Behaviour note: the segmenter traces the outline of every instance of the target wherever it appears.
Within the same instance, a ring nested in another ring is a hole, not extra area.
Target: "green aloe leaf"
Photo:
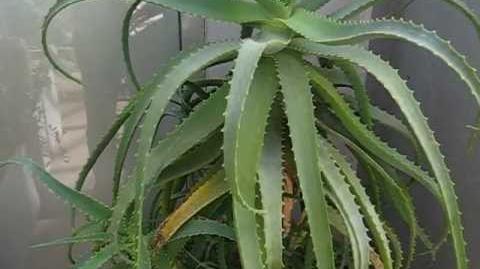
[[[112,243],[104,247],[97,252],[88,259],[85,261],[78,264],[73,267],[73,269],[99,269],[111,259],[118,253],[118,249],[116,245]]]
[[[139,91],[141,90],[141,86],[135,73],[133,65],[131,58],[130,49],[130,26],[133,15],[136,10],[143,0],[135,0],[130,6],[126,13],[123,21],[122,30],[122,48],[125,65],[127,69],[127,73],[129,77],[135,88]]]
[[[362,211],[369,229],[373,236],[374,241],[385,269],[389,269],[393,268],[393,261],[391,255],[391,251],[388,238],[382,221],[380,217],[361,183],[361,180],[356,175],[356,173],[343,155],[331,144],[329,144],[329,150],[330,154],[345,176],[348,184],[351,186],[352,191],[355,195],[357,199]]]
[[[317,261],[322,261],[317,263],[317,268],[324,269],[331,269],[335,268],[332,241],[332,237],[329,226],[324,188],[322,182],[322,172],[318,164],[320,160],[318,149],[311,145],[316,145],[317,134],[315,129],[314,110],[311,90],[308,81],[307,70],[299,60],[293,56],[283,53],[276,56],[277,69],[285,105],[293,151],[297,168],[297,172],[308,218],[308,222],[311,229],[311,235],[315,256]]]
[[[345,181],[345,176],[343,175],[335,164],[329,152],[329,142],[320,136],[317,136],[317,145],[319,153],[319,162],[318,164],[322,171],[330,191],[331,195],[336,206],[343,218],[347,228],[354,261],[354,268],[365,269],[369,267],[369,242],[370,240],[367,234],[367,229],[364,224],[362,215],[353,195],[350,191],[349,187]]]
[[[341,61],[336,63],[345,74],[345,75],[351,83],[354,92],[357,105],[361,120],[365,124],[371,129],[373,125],[372,118],[370,108],[371,107],[370,103],[370,99],[367,92],[364,82],[361,77],[355,66],[347,62]]]
[[[211,19],[238,23],[259,22],[264,21],[269,19],[266,11],[261,6],[256,3],[240,0],[184,0],[180,1],[176,0],[147,0],[144,2],[161,5],[178,11]]]
[[[232,227],[224,224],[217,221],[205,219],[192,219],[183,226],[175,234],[170,240],[170,242],[178,240],[192,237],[197,236],[203,236],[205,235],[222,237],[235,242],[236,238],[235,233]]]
[[[84,243],[93,242],[103,242],[108,241],[111,237],[111,235],[107,233],[103,232],[98,232],[100,233],[96,233],[83,235],[71,237],[59,239],[45,243],[38,244],[30,246],[32,247],[30,248],[42,248],[56,246],[72,244]]]
[[[45,55],[54,68],[66,77],[75,82],[81,84],[80,80],[72,75],[59,64],[56,61],[50,51],[48,45],[48,30],[54,18],[60,13],[67,8],[75,4],[87,0],[58,0],[49,10],[43,21],[41,37],[43,50]]]
[[[334,137],[339,139],[349,147],[356,155],[360,159],[366,163],[377,172],[376,173],[382,181],[382,185],[386,191],[386,197],[392,201],[392,203],[399,213],[402,218],[408,226],[410,230],[410,243],[409,241],[410,248],[405,265],[405,268],[409,268],[414,257],[417,235],[418,237],[418,229],[419,225],[417,220],[412,198],[404,188],[400,186],[380,164],[354,143],[345,137],[331,129],[327,128],[328,132],[332,134]]]
[[[32,173],[38,175],[38,179],[44,184],[61,199],[86,214],[98,220],[103,220],[107,219],[111,216],[112,212],[107,206],[82,193],[79,192],[67,186],[53,177],[52,175],[29,159],[23,158],[18,158],[0,162],[0,168],[9,165],[18,165]]]
[[[254,0],[260,5],[264,7],[267,11],[273,15],[281,18],[285,18],[289,16],[290,10],[288,6],[281,0]]]
[[[221,156],[221,148],[223,145],[223,135],[220,131],[207,138],[207,140],[188,152],[178,159],[171,165],[166,168],[159,176],[158,182],[163,184],[170,181],[170,180],[184,176],[194,172],[204,167],[208,164],[212,162]]]
[[[318,94],[322,96],[332,107],[336,113],[336,115],[350,133],[357,140],[373,154],[384,161],[415,179],[431,192],[435,197],[440,198],[441,196],[439,188],[434,179],[429,176],[428,173],[411,161],[405,156],[393,149],[377,137],[376,134],[363,125],[338,92],[330,87],[321,87],[315,87]],[[323,83],[323,80],[312,67],[312,79],[314,82],[318,81]]]
[[[156,233],[155,243],[158,249],[159,248],[166,244],[177,232],[178,230],[201,210],[222,196],[229,192],[229,185],[225,179],[225,174],[223,170],[221,170],[207,176],[182,204],[170,215],[167,218],[160,226]]]
[[[429,127],[426,119],[422,112],[418,103],[415,99],[411,90],[407,87],[406,83],[390,65],[378,57],[363,48],[347,46],[328,46],[300,41],[302,45],[297,42],[294,42],[308,51],[307,47],[313,50],[315,54],[348,60],[363,67],[380,81],[397,103],[416,136],[426,155],[439,186],[442,203],[445,209],[456,255],[457,268],[462,269],[466,269],[468,264],[461,220],[461,214],[459,210],[453,183],[451,179],[438,143]]]
[[[234,214],[235,224],[241,256],[242,263],[245,268],[260,268],[262,263],[260,255],[256,229],[257,224],[255,213],[259,211],[254,208],[256,197],[257,172],[261,157],[261,152],[267,119],[278,85],[275,79],[275,71],[272,61],[265,58],[261,60],[262,53],[268,47],[268,42],[258,42],[251,39],[243,40],[238,57],[235,62],[232,80],[230,82],[231,88],[227,103],[227,108],[225,114],[224,139],[224,163],[227,180],[231,183],[231,189],[234,199]]]
[[[282,164],[282,140],[281,133],[282,129],[281,118],[281,111],[278,105],[275,103],[270,116],[269,123],[265,136],[262,157],[258,173],[259,187],[261,195],[262,206],[265,212],[262,216],[264,217],[263,226],[263,230],[265,241],[266,266],[270,269],[278,269],[283,268],[283,262],[282,253],[283,249],[282,242],[282,222],[283,216],[282,207],[283,203],[282,198],[283,191],[282,187],[283,183]]]
[[[155,94],[159,95],[163,92],[165,87],[170,87],[169,92],[174,91],[182,84],[193,74],[217,61],[227,59],[235,55],[238,46],[237,42],[220,42],[205,45],[181,53],[170,63],[169,67],[155,75],[153,79],[147,84],[141,92],[140,92],[131,116],[125,124],[122,136],[115,160],[114,175],[114,197],[117,196],[124,164],[127,154],[139,125]],[[176,81],[174,85],[169,85],[172,81]],[[163,115],[158,114],[157,119]],[[167,98],[163,101],[168,102]]]
[[[360,23],[356,22],[346,22],[340,23],[336,22],[331,19],[317,15],[299,8],[285,23],[295,31],[313,41],[324,43],[357,43],[363,40],[375,38],[397,38],[406,40],[417,46],[424,48],[428,50],[441,59],[458,74],[461,79],[467,84],[479,104],[480,104],[480,80],[475,70],[466,60],[466,58],[453,48],[449,42],[442,39],[433,31],[428,31],[422,26],[400,20],[386,20],[386,19],[370,21]]]

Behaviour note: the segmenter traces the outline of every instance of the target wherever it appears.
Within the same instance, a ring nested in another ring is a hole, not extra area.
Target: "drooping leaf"
[[[283,249],[282,244],[282,220],[283,216],[282,207],[282,196],[283,192],[282,188],[283,182],[282,165],[282,161],[281,114],[279,104],[275,104],[271,112],[266,135],[265,133],[263,152],[258,173],[259,187],[261,195],[261,201],[264,212],[263,217],[263,230],[265,245],[266,266],[270,269],[278,269],[283,268],[283,264],[282,253]]]
[[[249,2],[242,0],[184,0],[180,1],[176,0],[146,0],[146,2],[160,5],[185,13],[199,16],[211,19],[237,23],[260,22],[269,19],[266,11],[259,5],[257,3]]]
[[[275,71],[272,61],[265,58],[261,60],[262,53],[268,46],[269,42],[258,42],[248,38],[242,43],[230,83],[231,89],[227,104],[227,109],[225,113],[224,140],[224,163],[226,176],[231,185],[231,189],[234,200],[234,214],[235,224],[241,256],[243,266],[247,268],[260,268],[262,263],[260,255],[256,229],[257,226],[255,212],[256,188],[257,181],[256,174],[260,162],[262,145],[269,111],[278,87],[275,77]]]
[[[329,226],[324,189],[322,182],[322,177],[321,170],[318,166],[319,160],[318,148],[311,146],[316,144],[316,132],[314,122],[314,109],[312,101],[312,95],[308,81],[307,71],[301,62],[290,55],[282,53],[276,56],[277,70],[284,99],[295,161],[297,168],[297,172],[308,218],[308,222],[311,229],[311,235],[315,256],[317,261],[322,261],[317,263],[317,268],[324,269],[331,269],[335,268],[333,251],[332,238]]]
[[[229,191],[229,185],[225,180],[225,174],[223,170],[220,170],[213,174],[208,176],[182,204],[170,215],[167,218],[160,226],[156,233],[155,243],[157,248],[161,248],[164,244],[168,242],[180,228],[201,210],[225,194]]]
[[[199,145],[195,148],[188,152],[178,159],[171,165],[166,168],[160,175],[158,181],[161,183],[167,182],[173,179],[181,177],[196,171],[200,169],[213,161],[218,158],[221,154],[221,148],[223,144],[222,132],[217,133],[212,135],[204,142]]]
[[[349,238],[354,262],[354,268],[363,269],[368,268],[369,262],[369,242],[370,240],[367,234],[367,230],[363,222],[363,218],[358,206],[352,193],[350,192],[349,187],[345,181],[345,176],[343,176],[338,168],[333,161],[329,151],[328,141],[324,138],[320,136],[317,136],[317,146],[319,153],[319,165],[329,188],[332,198],[344,221],[347,228]]]
[[[17,165],[22,167],[32,173],[38,175],[38,179],[44,184],[61,199],[86,214],[98,220],[106,220],[111,216],[112,212],[107,206],[97,201],[90,197],[71,188],[56,179],[48,172],[36,164],[31,159],[21,158],[18,158],[0,162],[0,168],[9,165]]]
[[[360,116],[361,120],[365,124],[371,129],[373,124],[372,119],[370,108],[370,99],[363,81],[360,75],[354,66],[347,62],[340,61],[336,63],[345,74],[345,75],[351,83],[355,96],[356,102]]]
[[[73,269],[97,269],[102,268],[102,266],[115,256],[118,252],[118,250],[117,246],[113,243],[110,244],[104,247],[97,252],[93,254],[90,258],[74,266]]]
[[[141,90],[141,86],[135,73],[133,65],[131,58],[130,47],[130,27],[131,21],[135,12],[140,4],[141,4],[143,0],[135,0],[130,6],[126,13],[124,17],[122,28],[122,46],[123,56],[128,75],[134,87],[139,91]]]
[[[418,234],[418,227],[419,225],[416,216],[415,210],[412,199],[405,189],[400,186],[382,166],[358,146],[354,143],[345,137],[331,129],[327,128],[328,132],[332,134],[335,138],[339,138],[344,143],[364,162],[374,169],[376,173],[382,181],[381,183],[384,188],[383,188],[386,192],[386,197],[392,201],[392,203],[408,226],[410,230],[410,243],[409,241],[410,248],[405,265],[405,268],[409,268],[410,264],[413,260],[415,251],[416,241]]]
[[[111,228],[115,239],[119,239],[116,235],[119,230],[120,224],[128,208],[136,197],[137,214],[138,222],[139,234],[143,234],[142,229],[143,211],[137,210],[143,207],[143,199],[146,186],[150,184],[153,178],[145,178],[144,169],[148,163],[152,143],[156,132],[156,128],[170,98],[179,87],[195,72],[224,57],[234,54],[238,45],[234,42],[222,42],[207,45],[184,54],[174,61],[173,65],[162,74],[156,77],[141,94],[130,119],[127,123],[117,156],[115,171],[115,182],[119,182],[122,168],[130,144],[133,138],[136,129],[146,111],[148,111],[143,122],[143,127],[140,136],[140,144],[137,150],[138,158],[134,169],[135,177],[127,183],[128,187],[121,188],[124,193],[119,192],[119,199],[123,201],[114,207],[114,212],[111,223]],[[163,169],[179,157],[195,144],[189,146],[184,143],[183,145],[188,148],[179,149],[171,153],[179,155],[175,156],[166,156],[166,162],[162,164]],[[144,236],[138,236],[138,240],[143,240]],[[162,169],[156,169],[159,174]],[[132,188],[137,190],[138,192],[132,191]],[[195,143],[200,141],[195,139]],[[144,245],[144,243],[139,244],[139,246]]]
[[[422,26],[416,25],[411,22],[406,22],[402,20],[387,19],[376,20],[359,23],[360,22],[345,22],[339,23],[330,19],[298,8],[285,23],[295,31],[313,41],[332,44],[344,43],[357,43],[363,40],[375,38],[399,38],[410,42],[415,45],[428,50],[443,61],[458,74],[461,79],[466,83],[479,104],[480,104],[480,80],[474,68],[467,62],[465,57],[452,47],[450,43],[441,38],[433,31],[428,31]]]
[[[59,239],[45,243],[36,244],[31,246],[31,248],[42,248],[56,246],[71,244],[85,243],[92,242],[104,242],[110,239],[111,235],[107,233],[103,232],[99,232],[101,233],[97,233],[85,235],[71,237]]]
[[[393,261],[391,255],[391,250],[389,246],[389,241],[387,237],[387,232],[385,231],[383,223],[380,217],[361,183],[361,180],[357,177],[355,172],[342,154],[331,144],[329,144],[329,151],[336,163],[340,168],[342,172],[345,176],[348,183],[351,187],[352,191],[356,196],[370,231],[373,235],[374,243],[377,247],[377,251],[379,252],[384,268],[389,269],[393,268]]]
[[[450,177],[449,172],[439,148],[439,145],[430,129],[417,101],[415,99],[411,90],[407,87],[406,83],[390,65],[371,53],[360,47],[342,46],[328,46],[300,41],[302,44],[294,41],[296,46],[306,50],[312,49],[316,53],[324,56],[335,57],[350,61],[363,67],[380,81],[396,102],[411,127],[424,151],[437,181],[440,191],[440,196],[443,202],[443,207],[445,208],[449,227],[456,255],[456,261],[458,269],[466,269],[468,264],[461,220],[461,214],[458,207],[457,198],[455,194],[453,183]]]
[[[59,64],[54,58],[48,46],[48,32],[50,25],[55,17],[67,8],[75,4],[87,0],[58,0],[49,10],[47,14],[44,18],[42,26],[42,31],[41,35],[43,51],[46,57],[53,67],[62,74],[69,79],[77,83],[81,84],[80,80],[72,75]]]
[[[440,197],[440,191],[434,179],[429,176],[422,168],[416,165],[405,156],[396,151],[383,142],[370,130],[364,125],[360,121],[355,115],[348,105],[336,90],[329,87],[314,87],[318,90],[317,92],[328,102],[335,111],[337,116],[342,122],[344,126],[350,133],[357,140],[372,153],[392,166],[409,175],[414,178],[432,193],[435,197]],[[323,81],[312,68],[312,77],[313,81],[319,80],[319,82]]]
[[[282,18],[284,18],[288,17],[290,12],[290,8],[281,0],[255,0],[259,5],[263,6],[265,10],[266,10],[274,16]]]
[[[171,82],[177,80],[176,85],[183,84],[191,75],[215,62],[235,55],[235,51],[238,46],[235,42],[221,42],[209,44],[186,51],[180,53],[172,62],[167,69],[157,74],[144,88],[140,93],[131,116],[125,124],[122,137],[115,160],[114,175],[114,197],[117,196],[124,164],[127,154],[136,131],[143,117],[145,112],[149,106],[153,96],[161,86],[162,89],[168,85],[160,85],[165,79],[165,83]],[[175,90],[180,86],[172,86]],[[175,91],[170,88],[170,91]]]
[[[205,236],[205,235],[222,237],[235,242],[236,238],[235,233],[232,227],[216,221],[207,219],[192,219],[183,226],[175,234],[170,240],[170,242],[175,241],[181,239],[188,238],[196,236]]]

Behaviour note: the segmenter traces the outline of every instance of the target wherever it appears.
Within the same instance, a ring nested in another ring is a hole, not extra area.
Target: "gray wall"
[[[478,214],[480,210],[480,154],[478,146],[473,155],[466,154],[467,143],[470,132],[465,125],[473,123],[478,108],[474,103],[473,97],[462,82],[445,64],[422,49],[397,41],[380,41],[372,43],[372,49],[383,54],[392,65],[399,69],[403,78],[408,78],[409,85],[415,92],[415,96],[421,101],[423,111],[429,118],[429,122],[442,146],[441,147],[446,156],[447,162],[456,183],[456,188],[463,213],[465,228],[465,236],[469,244],[468,248],[471,261],[470,268],[480,268],[480,229],[480,218]],[[405,11],[405,17],[419,23],[424,23],[428,29],[437,29],[441,36],[451,40],[456,48],[469,56],[469,60],[476,68],[480,67],[480,43],[472,26],[455,10],[437,0],[418,0]],[[439,208],[432,203],[432,197],[419,189],[415,190],[417,210],[424,226],[434,231],[437,236],[441,230],[442,218]],[[390,110],[395,111],[395,106],[380,86],[371,81],[371,93],[377,103]],[[445,269],[455,268],[450,248],[443,248],[437,258],[437,262],[430,268]],[[374,10],[374,16],[382,16],[392,9],[395,5],[387,6]],[[425,258],[420,258],[413,268],[428,268],[430,262]],[[474,1],[466,1],[471,6],[480,12],[480,2]]]

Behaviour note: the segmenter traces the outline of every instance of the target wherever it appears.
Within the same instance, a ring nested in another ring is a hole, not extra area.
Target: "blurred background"
[[[124,107],[134,90],[126,76],[121,49],[121,24],[128,6],[125,1],[111,0],[85,1],[70,8],[55,20],[49,32],[50,50],[63,66],[84,82],[80,85],[66,79],[51,68],[41,50],[40,39],[41,20],[54,0],[0,0],[0,160],[22,155],[30,157],[67,185],[73,186],[82,166],[119,111]],[[373,50],[382,54],[398,68],[416,91],[416,96],[422,100],[425,113],[430,116],[430,122],[440,141],[457,184],[457,189],[464,213],[467,238],[470,244],[471,268],[480,268],[480,257],[473,255],[480,252],[480,219],[477,215],[480,209],[479,186],[480,165],[478,151],[468,155],[466,149],[469,131],[465,126],[473,122],[476,112],[471,96],[458,78],[445,66],[426,52],[403,43],[377,40],[369,45]],[[31,249],[30,245],[66,236],[70,233],[69,208],[17,166],[0,170],[0,269],[34,269],[69,268],[65,248]],[[206,41],[239,38],[240,30],[237,26],[202,20],[150,5],[144,4],[137,9],[130,32],[132,59],[140,81],[144,82],[163,67],[178,51]],[[402,8],[407,1],[399,0],[387,1],[373,11],[366,12],[363,17],[401,14],[417,22],[424,22],[428,28],[436,28],[442,36],[450,39],[460,51],[469,55],[472,63],[480,68],[480,42],[470,24],[457,12],[445,5],[439,5],[437,0],[417,0],[406,8]],[[106,151],[87,180],[85,191],[106,202],[110,200],[114,145]],[[440,211],[421,190],[415,190],[418,201],[417,205],[423,223],[438,235],[442,223]],[[430,268],[449,269],[453,267],[449,249],[445,247],[433,268],[429,260],[419,258],[415,268]],[[367,79],[371,93],[376,103],[395,113],[394,105],[373,79]],[[335,9],[350,0],[345,0],[326,6],[324,10]],[[480,2],[472,0],[467,3],[480,11]],[[205,75],[213,76],[225,70],[214,70]],[[391,138],[401,147],[402,141]]]

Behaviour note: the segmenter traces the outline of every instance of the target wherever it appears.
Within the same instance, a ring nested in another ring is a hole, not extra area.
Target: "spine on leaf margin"
[[[441,196],[446,213],[456,255],[457,269],[466,269],[468,263],[461,219],[461,215],[454,189],[454,185],[451,179],[443,156],[440,151],[438,143],[428,125],[427,121],[420,108],[418,101],[416,101],[411,90],[407,87],[406,83],[390,65],[382,60],[377,56],[359,47],[343,46],[327,46],[298,40],[293,42],[292,47],[326,57],[338,58],[350,61],[363,67],[380,81],[396,102],[410,125],[425,153],[439,186]]]

